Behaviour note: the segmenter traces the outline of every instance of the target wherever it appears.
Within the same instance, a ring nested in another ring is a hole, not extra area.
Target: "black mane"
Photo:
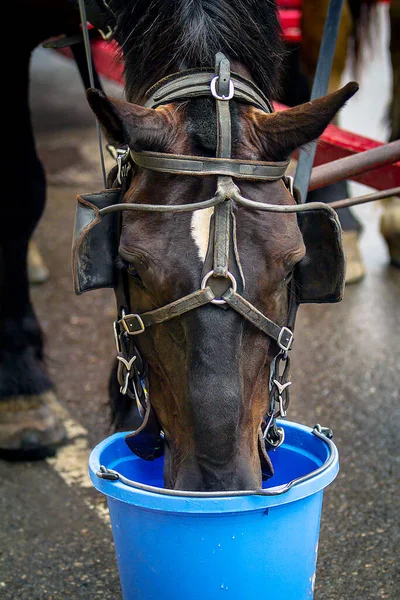
[[[220,50],[232,60],[237,59],[248,68],[255,82],[269,98],[275,97],[282,56],[281,33],[275,1],[267,0],[112,0],[111,7],[117,22],[115,36],[123,51],[125,68],[125,85],[128,99],[138,99],[147,88],[168,74],[182,69],[202,67],[213,67],[215,54]]]

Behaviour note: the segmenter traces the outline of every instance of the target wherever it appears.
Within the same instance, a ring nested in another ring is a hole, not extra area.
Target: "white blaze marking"
[[[191,224],[191,235],[198,249],[198,253],[200,260],[204,263],[209,243],[210,227],[210,220],[214,210],[213,206],[205,209],[194,211],[192,215]]]

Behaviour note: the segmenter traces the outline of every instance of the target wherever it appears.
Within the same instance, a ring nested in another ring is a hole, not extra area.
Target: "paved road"
[[[32,77],[32,104],[39,151],[43,159],[49,180],[48,208],[35,236],[52,274],[48,283],[32,289],[33,300],[46,336],[49,369],[57,388],[58,397],[71,417],[67,422],[72,442],[56,459],[38,463],[14,464],[0,462],[0,599],[5,600],[42,600],[121,599],[119,581],[104,499],[93,490],[86,474],[87,455],[91,447],[110,433],[107,405],[107,377],[114,352],[111,327],[114,314],[113,292],[99,291],[76,297],[71,288],[70,251],[76,193],[100,189],[101,179],[92,117],[85,103],[77,74],[66,60],[43,50],[36,52]],[[325,491],[316,585],[315,600],[356,600],[395,599],[400,583],[397,568],[399,549],[399,441],[400,271],[388,266],[386,250],[377,232],[379,208],[361,207],[358,212],[364,225],[362,249],[367,268],[366,280],[346,289],[345,299],[337,306],[303,306],[299,312],[293,356],[293,389],[289,419],[312,425],[317,422],[332,427],[340,454],[341,471],[334,483]],[[107,84],[108,92],[121,96],[121,89]]]

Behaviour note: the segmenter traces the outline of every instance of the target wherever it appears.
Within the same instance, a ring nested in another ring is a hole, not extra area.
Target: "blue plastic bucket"
[[[339,469],[337,449],[323,434],[315,435],[312,429],[296,423],[280,421],[285,431],[285,440],[282,446],[270,454],[276,474],[266,485],[268,496],[253,495],[210,497],[171,496],[132,487],[136,482],[162,488],[163,482],[163,458],[148,463],[132,454],[124,441],[125,433],[114,434],[95,447],[90,455],[89,464],[90,477],[95,487],[107,497],[124,600],[214,600],[224,598],[231,600],[249,600],[260,597],[266,600],[303,600],[313,598],[323,490],[335,477]],[[99,475],[101,465],[122,475],[118,480],[102,479]]]

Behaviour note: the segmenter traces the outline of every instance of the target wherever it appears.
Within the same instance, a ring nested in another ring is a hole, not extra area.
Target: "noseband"
[[[289,402],[289,352],[293,342],[293,332],[298,303],[295,296],[293,279],[288,286],[289,301],[286,325],[278,325],[263,314],[242,295],[245,289],[245,282],[236,245],[236,227],[233,203],[239,204],[249,209],[283,213],[296,213],[314,210],[326,211],[336,218],[334,210],[324,203],[295,204],[282,206],[252,201],[243,197],[233,179],[251,181],[275,181],[281,179],[298,202],[298,197],[291,178],[285,176],[289,161],[279,162],[244,161],[231,158],[231,127],[230,100],[235,99],[252,105],[268,113],[273,112],[270,103],[253,83],[237,74],[231,75],[229,60],[220,52],[216,57],[216,72],[192,70],[172,75],[159,82],[148,91],[145,107],[152,108],[171,102],[211,96],[215,99],[217,120],[217,149],[215,158],[147,152],[117,151],[116,184],[121,186],[120,202],[98,210],[99,218],[114,211],[188,212],[213,207],[212,234],[199,289],[165,306],[140,314],[126,312],[128,292],[126,283],[120,281],[116,290],[119,316],[114,326],[119,365],[118,372],[121,393],[130,395],[136,402],[143,424],[125,439],[132,451],[146,459],[153,459],[163,453],[163,440],[157,420],[148,398],[146,369],[134,342],[134,336],[140,335],[150,326],[167,321],[210,303],[222,308],[232,308],[277,343],[278,351],[270,366],[270,400],[269,409],[259,431],[259,448],[264,477],[270,476],[266,450],[278,447],[283,441],[283,430],[275,424],[276,417],[285,417]],[[213,175],[218,176],[216,193],[212,199],[184,205],[160,205],[123,203],[123,198],[128,186],[133,165],[156,171],[178,175],[204,176]]]

